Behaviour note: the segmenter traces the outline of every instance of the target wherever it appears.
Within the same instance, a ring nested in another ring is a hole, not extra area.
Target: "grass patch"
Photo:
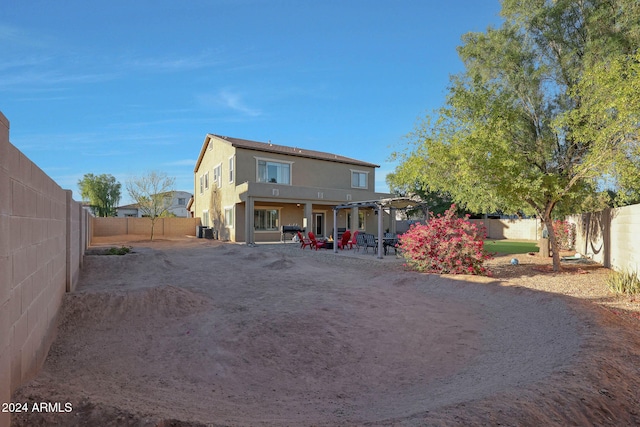
[[[110,248],[106,251],[106,255],[124,255],[130,252],[131,248],[123,246],[119,248],[115,247]]]
[[[522,254],[532,252],[538,252],[539,250],[537,242],[527,242],[503,240],[484,240],[484,247],[487,252],[502,254]]]

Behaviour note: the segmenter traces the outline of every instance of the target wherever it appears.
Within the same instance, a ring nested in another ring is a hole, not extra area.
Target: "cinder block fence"
[[[9,121],[0,111],[0,402],[10,402],[10,395],[20,384],[34,376],[43,363],[55,333],[56,318],[65,292],[73,290],[76,285],[85,249],[88,245],[91,234],[89,215],[71,196],[71,191],[62,189],[35,164],[9,142]],[[9,425],[9,414],[0,412],[0,425]]]

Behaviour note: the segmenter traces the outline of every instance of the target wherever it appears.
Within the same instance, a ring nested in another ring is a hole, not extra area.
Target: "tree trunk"
[[[155,218],[152,218],[151,221],[151,234],[150,239],[152,242],[154,234]]]
[[[555,233],[553,227],[553,223],[549,214],[544,216],[543,221],[546,226],[548,233],[552,254],[553,264],[553,271],[560,271],[560,265],[559,244],[556,238]]]

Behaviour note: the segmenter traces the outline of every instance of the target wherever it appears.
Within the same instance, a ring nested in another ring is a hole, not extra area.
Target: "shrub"
[[[606,284],[611,291],[617,294],[627,294],[629,295],[640,294],[640,279],[636,271],[629,271],[617,272],[613,271],[606,279]]]
[[[553,227],[554,233],[559,245],[560,249],[569,250],[574,249],[575,245],[575,224],[566,221],[554,220],[553,223]]]
[[[459,274],[491,275],[489,271],[483,266],[484,261],[492,257],[484,251],[484,240],[486,233],[484,226],[480,228],[468,221],[468,215],[464,218],[457,218],[455,204],[451,206],[445,213],[431,218],[427,224],[413,224],[408,231],[398,238],[408,267],[421,272]]]
[[[112,247],[107,250],[107,255],[124,255],[130,252],[130,248],[128,247],[123,246],[119,248],[113,247]]]

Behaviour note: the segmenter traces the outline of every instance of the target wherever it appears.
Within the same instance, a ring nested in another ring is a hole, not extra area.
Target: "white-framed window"
[[[361,211],[358,211],[358,225],[357,229],[360,230],[364,230],[365,228],[365,212]],[[351,214],[349,211],[347,214],[347,229],[352,229],[351,220]]]
[[[200,178],[200,194],[203,194],[204,190],[204,175],[201,175]]]
[[[216,188],[221,188],[221,176],[222,164],[219,164],[213,168],[213,183],[218,187]]]
[[[209,189],[209,174],[207,171],[204,175],[204,186],[205,190]]]
[[[262,182],[275,183],[289,185],[291,184],[291,166],[292,162],[286,162],[261,158],[257,158],[257,182]]]
[[[233,156],[229,158],[229,183],[233,183],[234,181],[234,158]]]
[[[368,171],[351,170],[351,184],[352,188],[356,188],[367,189],[368,187]]]
[[[202,226],[209,226],[209,211],[207,210],[203,210],[201,220]]]
[[[279,231],[279,209],[259,209],[254,209],[254,229],[257,231]]]
[[[234,226],[234,210],[233,205],[232,207],[228,207],[224,209],[225,221],[225,223],[226,227],[233,228]]]

